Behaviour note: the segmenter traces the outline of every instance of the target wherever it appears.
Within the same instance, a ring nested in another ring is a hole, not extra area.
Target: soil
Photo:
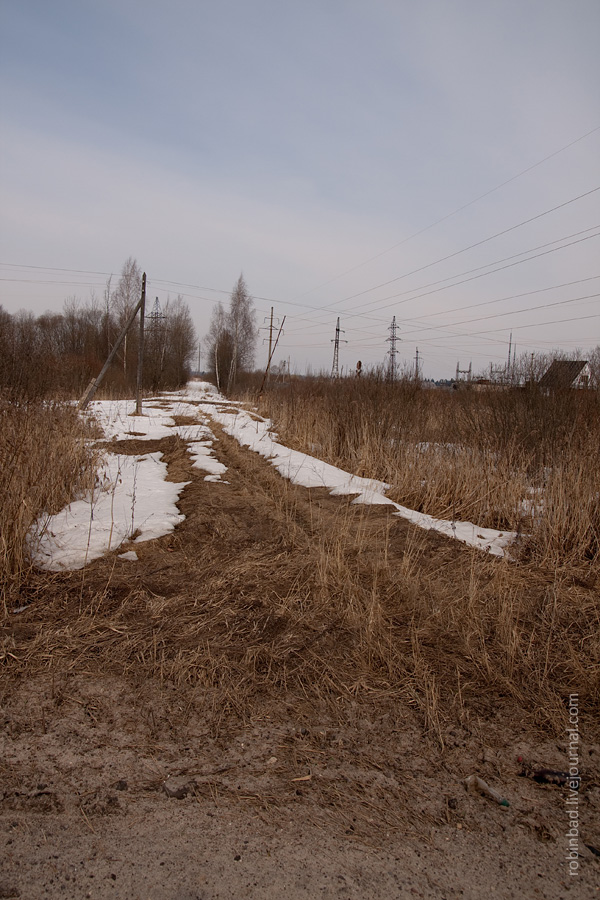
[[[227,483],[209,483],[191,465],[184,441],[172,437],[150,447],[147,442],[122,442],[118,452],[163,451],[173,481],[188,481],[179,505],[187,519],[171,536],[124,548],[76,573],[57,576],[34,574],[22,593],[23,613],[7,612],[2,623],[0,798],[0,898],[137,898],[150,900],[212,900],[216,898],[516,898],[589,898],[600,894],[600,747],[586,730],[580,751],[583,780],[578,802],[580,833],[577,875],[569,875],[565,786],[522,776],[522,758],[562,771],[566,765],[565,734],[542,726],[534,713],[503,696],[469,696],[428,714],[407,681],[398,688],[372,660],[368,671],[358,669],[349,623],[332,620],[336,580],[347,574],[347,590],[369,591],[383,559],[393,572],[414,563],[415,554],[455,583],[468,578],[471,552],[433,533],[420,532],[382,508],[357,507],[347,500],[289,485],[264,461],[243,449],[215,427],[219,459],[228,466]],[[464,778],[475,773],[502,793],[509,807],[465,788]],[[139,560],[121,560],[119,552],[135,547]],[[381,580],[381,592],[392,597],[394,585]]]

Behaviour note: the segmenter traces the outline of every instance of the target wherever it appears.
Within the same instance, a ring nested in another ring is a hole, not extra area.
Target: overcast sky
[[[226,300],[241,271],[255,300],[260,325],[272,306],[277,320],[287,317],[276,360],[290,357],[292,368],[331,368],[336,317],[345,331],[339,362],[346,369],[384,362],[392,317],[397,316],[400,363],[413,364],[417,346],[425,377],[452,377],[457,364],[479,370],[506,360],[510,331],[518,351],[591,349],[600,339],[600,2],[591,0],[221,0],[0,0],[0,188],[0,303],[7,311],[60,309],[66,296],[90,297],[132,255],[148,274],[150,299],[185,294],[200,337],[206,333],[215,301]]]

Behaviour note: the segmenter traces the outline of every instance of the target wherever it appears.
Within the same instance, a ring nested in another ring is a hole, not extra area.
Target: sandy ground
[[[516,747],[481,748],[482,735],[457,734],[457,746],[439,754],[423,740],[409,711],[402,729],[390,729],[390,721],[358,721],[337,727],[327,720],[312,725],[258,716],[244,726],[225,723],[217,737],[192,715],[184,725],[176,691],[149,684],[133,687],[114,677],[94,679],[73,675],[53,686],[45,679],[19,687],[5,707],[0,828],[2,852],[1,897],[239,898],[386,897],[590,897],[600,888],[600,862],[585,846],[578,877],[567,876],[563,789],[518,777],[509,756],[515,749],[549,758],[560,754],[551,744],[533,747],[524,740]],[[469,795],[459,779],[460,769],[481,771],[511,799],[507,810],[480,795]],[[588,840],[598,830],[598,788],[581,796],[582,836]]]
[[[278,596],[302,589],[303,561],[298,561],[298,542],[333,529],[343,507],[346,525],[373,536],[386,532],[399,559],[414,530],[379,508],[356,511],[344,500],[286,485],[267,465],[220,434],[219,455],[229,467],[227,484],[210,484],[192,470],[185,448],[165,443],[172,480],[190,480],[180,502],[187,519],[174,534],[139,547],[137,563],[112,557],[92,563],[83,573],[39,579],[26,597],[27,611],[3,619],[0,769],[0,898],[128,898],[178,900],[225,898],[482,898],[588,898],[600,895],[600,746],[584,733],[581,754],[584,779],[578,802],[580,831],[578,875],[568,875],[566,788],[522,777],[519,757],[556,769],[565,769],[565,737],[540,728],[533,715],[500,698],[475,698],[462,714],[444,716],[434,736],[408,694],[345,690],[315,693],[308,682],[280,683],[266,675],[260,691],[239,677],[235,691],[219,667],[243,668],[250,644],[244,610],[250,610],[273,648],[285,625],[271,610]],[[241,635],[235,660],[207,618],[206,640],[211,642],[212,675],[193,671],[190,624],[193,611],[234,594],[237,600],[222,628]],[[429,561],[447,567],[465,550],[433,534],[419,538]],[[508,809],[465,787],[464,778],[475,772],[508,798]],[[324,657],[337,646],[320,631]],[[256,672],[273,665],[273,656],[254,662]],[[168,636],[161,624],[170,615]]]

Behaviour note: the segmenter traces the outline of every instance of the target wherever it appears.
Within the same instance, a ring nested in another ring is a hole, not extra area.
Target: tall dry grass
[[[27,535],[35,521],[42,515],[55,513],[71,501],[79,491],[92,485],[95,477],[94,455],[89,443],[90,432],[72,406],[60,403],[0,400],[0,587],[2,603],[6,604],[10,596],[18,591],[29,565]]]
[[[260,412],[271,419],[284,442],[362,476],[380,479],[391,484],[387,495],[403,505],[441,518],[472,521],[477,525],[520,533],[527,557],[552,565],[579,566],[597,571],[600,541],[600,393],[573,391],[546,396],[536,390],[454,391],[426,390],[411,382],[390,383],[376,378],[334,380],[324,379],[299,379],[284,387],[278,386],[260,396]]]

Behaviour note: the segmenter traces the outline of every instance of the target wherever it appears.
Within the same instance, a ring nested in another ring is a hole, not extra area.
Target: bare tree
[[[233,341],[228,325],[228,317],[222,304],[218,303],[215,307],[212,315],[208,333],[205,339],[208,356],[208,368],[214,375],[217,387],[220,391],[224,386],[223,379],[230,371],[233,357],[232,353]]]
[[[142,273],[136,260],[130,256],[123,265],[118,285],[112,295],[111,301],[117,318],[117,322],[120,327],[124,325],[140,298],[141,293]],[[128,340],[128,334],[123,341],[123,373],[126,380],[128,365],[128,355],[135,353],[134,341]]]
[[[255,314],[253,306],[253,299],[250,295],[242,275],[241,274],[230,297],[230,307],[228,317],[228,328],[232,341],[232,353],[227,382],[227,391],[231,390],[234,386],[239,372],[247,371],[253,367],[256,342],[258,332],[255,321]]]
[[[195,354],[197,343],[196,334],[191,315],[189,309],[182,296],[178,295],[175,301],[168,301],[165,309],[164,350],[163,357],[164,361],[161,372],[161,387],[174,388],[186,383],[190,375],[190,364]]]

